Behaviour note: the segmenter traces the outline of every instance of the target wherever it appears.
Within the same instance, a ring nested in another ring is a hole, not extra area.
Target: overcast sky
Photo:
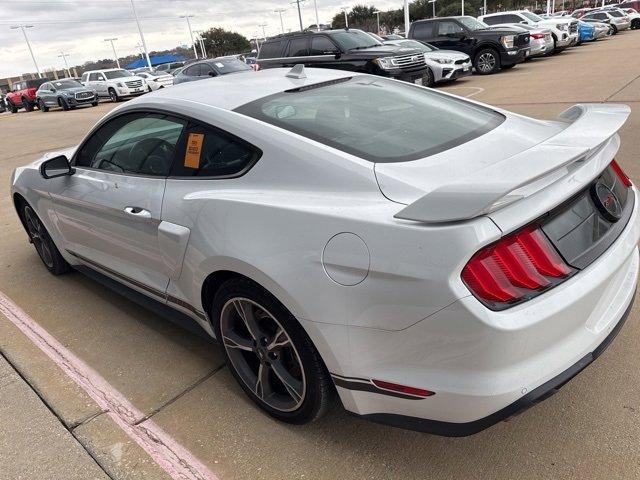
[[[26,31],[41,71],[51,67],[64,68],[63,59],[58,57],[61,51],[69,54],[69,65],[77,65],[89,60],[113,58],[110,44],[103,39],[117,36],[116,47],[119,56],[134,54],[140,39],[133,16],[130,0],[0,0],[2,14],[0,21],[0,78],[36,71],[20,29],[9,29],[14,24],[29,24],[35,26]],[[231,0],[221,1],[199,0],[134,0],[145,38],[149,50],[160,50],[190,43],[186,20],[179,15],[192,14],[192,28],[204,30],[213,27],[221,27],[239,32],[248,37],[262,35],[261,23],[266,23],[266,35],[280,33],[280,21],[275,9],[286,8],[283,17],[285,30],[298,28],[297,8],[287,0]],[[366,2],[354,0],[317,0],[320,23],[328,23],[340,7]],[[315,22],[313,0],[308,0],[301,4],[303,23],[305,27]],[[377,8],[401,8],[402,0],[381,0],[374,3]]]

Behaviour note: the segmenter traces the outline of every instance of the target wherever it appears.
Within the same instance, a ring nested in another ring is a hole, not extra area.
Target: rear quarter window
[[[433,35],[435,22],[422,22],[420,23],[416,23],[413,28],[412,37],[418,39],[430,39],[434,37]]]
[[[282,56],[283,40],[278,40],[276,41],[270,41],[262,45],[259,56],[260,59],[278,58]]]

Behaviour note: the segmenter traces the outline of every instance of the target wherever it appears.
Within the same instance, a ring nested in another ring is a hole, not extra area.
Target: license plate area
[[[584,269],[606,251],[618,237],[627,224],[634,206],[634,197],[628,188],[623,186],[610,167],[586,189],[552,212],[541,224],[542,229],[567,263],[575,268]],[[622,209],[620,219],[612,220],[603,209],[602,205],[597,205],[597,196],[593,193],[596,183],[604,183],[618,199]]]

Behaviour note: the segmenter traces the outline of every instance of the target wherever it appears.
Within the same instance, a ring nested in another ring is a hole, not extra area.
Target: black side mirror
[[[48,179],[64,176],[69,176],[75,174],[75,169],[71,166],[69,161],[66,156],[60,155],[44,161],[40,167],[40,172],[43,178]]]

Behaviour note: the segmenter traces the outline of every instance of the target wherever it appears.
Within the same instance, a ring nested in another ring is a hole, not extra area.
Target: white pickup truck
[[[577,20],[571,17],[561,17],[545,19],[527,10],[520,10],[516,11],[508,11],[489,14],[478,17],[479,20],[489,25],[512,24],[525,24],[545,28],[550,30],[554,41],[554,50],[560,50],[576,44],[579,38]]]

